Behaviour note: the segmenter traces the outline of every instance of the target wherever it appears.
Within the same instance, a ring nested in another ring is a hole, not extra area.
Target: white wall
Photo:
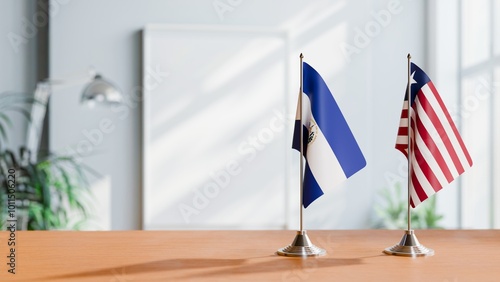
[[[368,166],[334,191],[329,191],[306,210],[306,228],[353,229],[370,227],[375,196],[379,189],[390,186],[385,176],[397,175],[403,156],[395,150],[394,146],[406,81],[406,53],[411,52],[416,63],[425,68],[425,2],[405,0],[397,1],[370,0],[348,1],[227,1],[223,0],[173,1],[148,0],[144,1],[96,0],[51,0],[53,5],[59,4],[61,10],[52,19],[50,27],[50,72],[52,77],[66,76],[81,72],[91,65],[119,85],[125,94],[128,106],[114,111],[102,108],[91,110],[78,105],[80,88],[76,87],[53,94],[51,102],[50,137],[52,149],[82,151],[87,164],[101,173],[102,177],[94,180],[97,211],[97,229],[137,229],[141,227],[141,123],[140,100],[137,95],[141,80],[141,31],[147,23],[215,25],[240,25],[256,27],[280,28],[289,32],[291,37],[290,53],[296,58],[301,51],[306,54],[307,61],[320,72],[331,88],[367,159]],[[111,132],[105,133],[98,127],[104,118],[113,124]],[[346,57],[341,48],[349,44],[353,53]],[[218,13],[214,7],[223,3],[228,11]],[[359,30],[371,30],[373,36],[361,36]],[[390,16],[376,22],[382,10],[391,11],[382,13]],[[291,77],[296,77],[297,67],[291,66]],[[290,94],[295,97],[296,91]]]
[[[35,88],[36,80],[37,63],[36,58],[36,48],[37,44],[36,37],[37,34],[36,29],[31,29],[29,24],[36,10],[35,1],[1,0],[0,6],[0,93],[10,91],[18,93],[28,93],[30,96]],[[23,144],[26,128],[26,120],[18,114],[9,114],[15,121],[11,130],[8,143],[10,148],[17,150],[18,146]]]

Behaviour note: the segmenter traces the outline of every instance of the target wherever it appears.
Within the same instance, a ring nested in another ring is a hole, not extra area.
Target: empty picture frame
[[[280,229],[286,226],[287,192],[287,159],[291,151],[291,121],[286,109],[287,99],[291,98],[288,83],[288,48],[286,33],[279,31],[238,27],[217,26],[149,25],[143,31],[143,208],[143,229]]]

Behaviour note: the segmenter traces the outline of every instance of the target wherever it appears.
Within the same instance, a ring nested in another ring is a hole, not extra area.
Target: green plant
[[[406,193],[402,195],[402,185],[398,181],[395,185],[394,189],[383,189],[380,194],[381,194],[382,203],[375,206],[376,214],[378,218],[374,227],[378,228],[397,229],[407,229],[407,208],[408,202]],[[439,222],[443,219],[443,215],[438,214],[437,209],[436,196],[432,196],[424,202],[414,209],[411,209],[411,223],[412,229],[437,229],[442,228]]]
[[[16,212],[24,213],[28,215],[26,228],[29,230],[70,229],[75,227],[74,224],[78,224],[87,219],[88,215],[85,204],[85,200],[89,193],[88,188],[89,186],[84,172],[81,167],[72,157],[51,155],[35,163],[29,160],[30,152],[21,147],[18,158],[11,150],[6,150],[0,153],[0,189],[1,197],[5,199],[7,194],[7,181],[8,169],[16,171],[16,198],[17,202]],[[75,219],[80,219],[76,223]]]
[[[0,152],[0,226],[4,226],[7,212],[6,206],[9,189],[7,179],[10,172],[15,171],[15,179],[16,215],[23,215],[27,218],[21,221],[25,222],[24,228],[30,230],[77,229],[88,219],[88,197],[91,196],[87,179],[86,172],[93,172],[90,168],[80,163],[72,156],[49,154],[39,157],[37,162],[32,161],[31,154],[37,154],[21,146],[17,153],[7,148],[2,143],[8,138],[7,129],[12,126],[11,117],[5,113],[9,111],[20,113],[29,120],[31,115],[25,108],[33,103],[33,99],[22,97],[17,97],[13,94],[0,95]]]
[[[19,93],[4,93],[0,95],[0,149],[4,148],[4,143],[8,141],[8,137],[7,130],[13,126],[11,119],[7,113],[12,112],[16,112],[22,115],[30,122],[31,117],[30,112],[26,107],[36,102],[33,98],[24,95]]]

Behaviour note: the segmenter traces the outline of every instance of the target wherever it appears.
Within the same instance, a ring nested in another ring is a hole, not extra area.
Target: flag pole
[[[407,70],[407,82],[408,116],[408,144],[407,148],[408,170],[408,179],[407,186],[408,190],[407,207],[407,229],[399,244],[386,248],[383,252],[390,255],[404,256],[411,257],[430,256],[434,255],[434,250],[427,248],[421,244],[419,242],[411,227],[411,209],[410,205],[411,197],[411,160],[412,156],[411,151],[411,119],[412,103],[411,86],[412,82],[411,73],[411,56],[408,52],[407,58],[408,62]]]
[[[289,245],[283,248],[279,249],[276,253],[281,256],[300,257],[321,256],[326,254],[326,251],[314,245],[310,240],[305,229],[303,229],[303,202],[304,180],[304,160],[305,156],[303,154],[304,150],[303,133],[304,135],[303,128],[302,102],[303,90],[303,54],[301,53],[299,57],[300,59],[300,86],[299,91],[298,112],[300,123],[300,173],[299,171],[300,179],[300,225],[299,230],[297,232],[293,242]]]
[[[303,154],[304,150],[303,133],[303,104],[302,100],[303,86],[303,55],[301,52],[300,56],[300,77],[299,100],[299,109],[300,131],[300,169],[299,173],[300,179],[300,200],[299,204],[300,214],[300,232],[303,232],[303,193],[304,189],[303,185],[304,175],[304,158]]]
[[[408,155],[407,159],[408,163],[407,194],[407,226],[408,224],[407,231],[413,230],[411,228],[411,211],[410,204],[411,196],[410,192],[411,182],[411,114],[412,108],[411,103],[412,99],[411,90],[411,56],[408,52],[407,59],[407,82],[408,104],[408,120],[407,124],[408,134],[407,147]]]

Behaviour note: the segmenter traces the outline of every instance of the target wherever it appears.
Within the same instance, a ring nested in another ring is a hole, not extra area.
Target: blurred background
[[[344,229],[405,228],[407,159],[394,148],[406,83],[408,54],[432,79],[454,119],[474,161],[472,168],[413,212],[415,228],[487,229],[500,227],[500,178],[497,173],[500,163],[500,98],[500,2],[492,0],[359,0],[277,1],[213,0],[0,0],[0,93],[33,98],[37,83],[47,78],[71,81],[93,68],[114,84],[123,97],[120,104],[97,103],[94,107],[80,101],[85,83],[68,83],[67,87],[51,88],[38,158],[32,165],[46,176],[49,194],[55,198],[49,203],[28,198],[23,202],[31,228],[99,230],[158,229],[297,229],[299,212],[298,153],[291,149],[292,128],[299,88],[299,54],[322,75],[338,103],[367,160],[366,167],[333,190],[329,190],[304,211],[305,229]],[[19,149],[27,143],[30,120],[0,99],[5,134],[0,149],[10,150],[21,160]],[[43,162],[50,151],[52,156],[69,157],[72,167],[64,170],[55,165],[47,175],[45,168],[57,162]],[[27,101],[23,104],[29,112],[39,105]],[[84,220],[72,220],[82,215]]]

